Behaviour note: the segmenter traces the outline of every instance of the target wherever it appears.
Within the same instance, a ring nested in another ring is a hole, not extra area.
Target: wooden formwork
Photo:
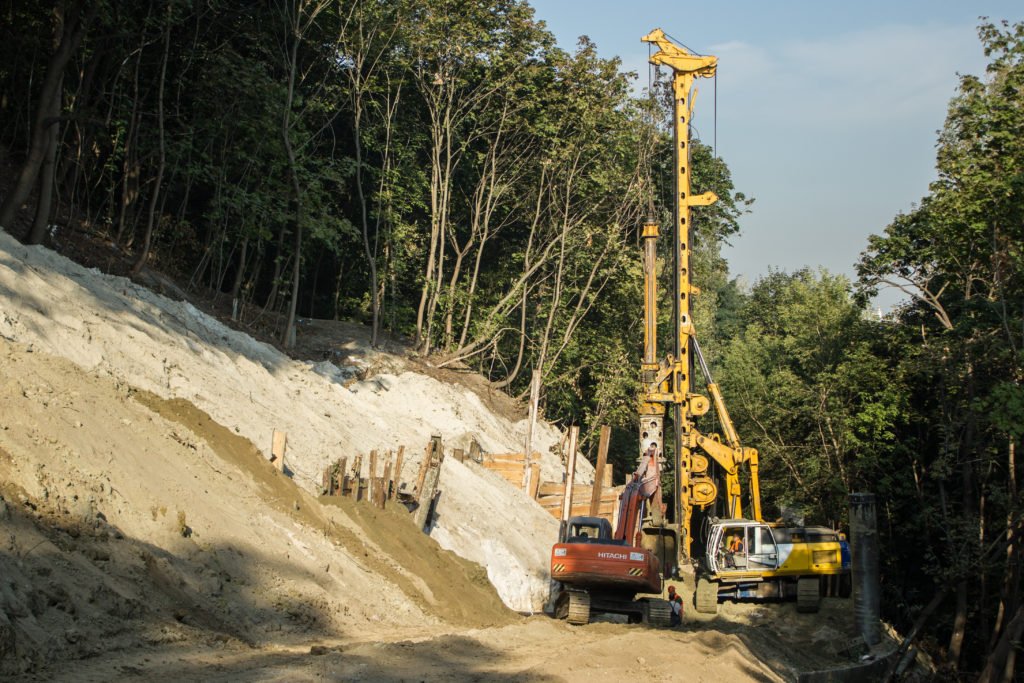
[[[617,513],[619,497],[624,487],[611,487],[612,466],[608,463],[603,469],[601,486],[597,487],[599,503],[596,512],[592,512],[594,486],[576,484],[573,489],[571,516],[590,515],[604,517],[614,524]],[[564,484],[559,482],[540,482],[539,454],[535,452],[531,460],[531,489],[530,494],[541,506],[555,517],[560,518],[564,497]],[[483,457],[481,465],[501,476],[512,485],[521,488],[524,473],[525,459],[523,453],[506,453],[502,454],[488,454]]]

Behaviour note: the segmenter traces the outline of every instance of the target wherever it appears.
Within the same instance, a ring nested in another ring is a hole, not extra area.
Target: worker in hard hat
[[[681,596],[677,593],[675,585],[668,585],[668,598],[672,612],[670,619],[670,626],[674,627],[680,625],[683,613],[683,602]]]

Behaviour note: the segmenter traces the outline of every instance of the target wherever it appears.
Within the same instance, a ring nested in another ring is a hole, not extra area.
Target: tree
[[[1024,127],[1024,24],[983,24],[978,31],[990,62],[986,79],[963,75],[939,139],[937,162],[939,177],[916,210],[897,217],[882,235],[872,237],[859,266],[861,281],[869,291],[880,286],[894,286],[914,297],[898,314],[899,322],[915,332],[916,339],[904,362],[924,400],[917,407],[918,418],[931,428],[911,435],[919,452],[934,454],[923,462],[922,499],[939,523],[927,529],[937,536],[931,574],[956,585],[956,601],[948,638],[948,667],[977,669],[981,653],[990,653],[988,671],[1013,672],[1015,651],[1000,645],[1008,628],[1019,629],[1019,622],[1007,625],[1020,606],[1020,497],[1016,451],[1024,401],[1021,350],[1024,343]],[[1006,546],[1003,564],[982,563],[983,550],[995,541]]]

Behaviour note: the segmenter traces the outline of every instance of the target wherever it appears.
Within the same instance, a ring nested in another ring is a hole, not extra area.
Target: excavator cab
[[[709,537],[705,561],[711,574],[724,574],[771,570],[779,568],[779,549],[773,530],[768,524],[749,520],[735,519],[719,521],[713,525]]]
[[[579,516],[569,519],[566,543],[589,543],[612,544],[623,544],[625,541],[617,541],[612,538],[612,529],[610,524],[606,519],[599,517],[591,517]]]

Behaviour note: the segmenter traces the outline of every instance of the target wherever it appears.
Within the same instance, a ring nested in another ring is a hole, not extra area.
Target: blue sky
[[[850,276],[870,233],[880,233],[897,213],[911,209],[934,179],[935,141],[960,73],[983,74],[986,61],[975,31],[981,17],[1024,21],[1024,2],[1004,0],[929,0],[773,2],[747,0],[715,3],[651,2],[644,0],[530,0],[538,18],[545,21],[563,49],[573,49],[580,34],[591,37],[603,57],[620,56],[624,69],[638,72],[643,87],[648,81],[647,46],[639,38],[657,26],[697,52],[719,56],[717,95],[717,150],[731,168],[736,189],[756,199],[751,212],[742,219],[742,233],[725,252],[733,272],[752,282],[772,268],[787,270],[819,266]],[[711,145],[715,128],[712,81],[700,80],[693,125],[704,142]],[[898,299],[894,292],[881,295],[876,303],[886,308]]]

